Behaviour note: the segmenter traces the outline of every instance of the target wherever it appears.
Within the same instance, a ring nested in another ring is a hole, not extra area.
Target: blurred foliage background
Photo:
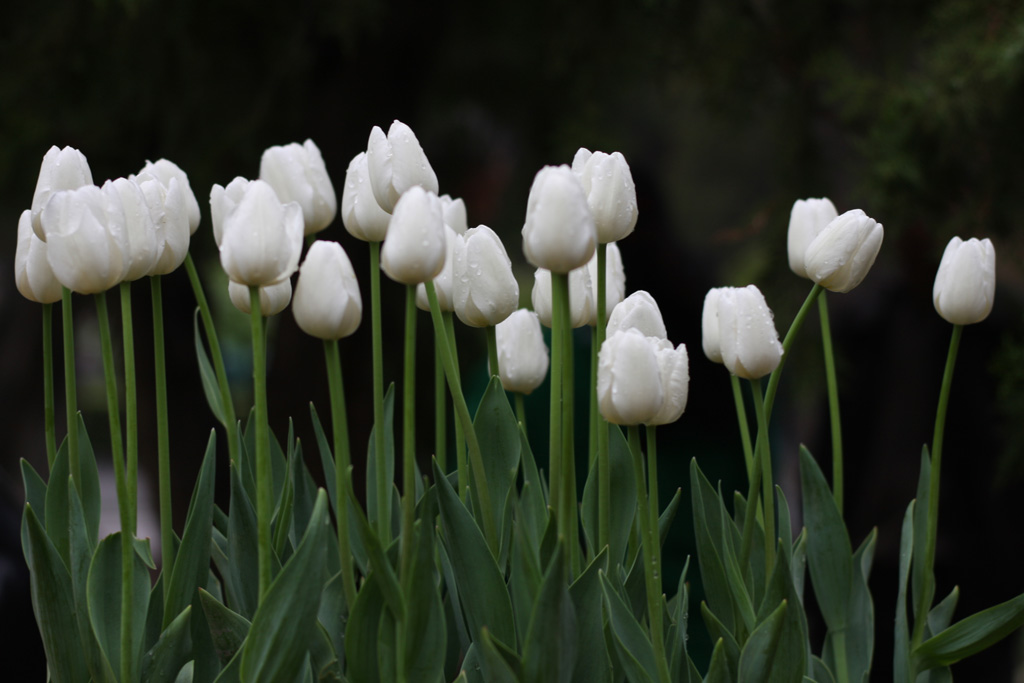
[[[790,207],[797,197],[829,196],[840,211],[860,207],[886,226],[882,254],[867,281],[851,294],[829,296],[836,339],[847,453],[847,518],[855,544],[877,525],[881,534],[873,579],[878,633],[873,681],[889,679],[899,520],[914,491],[920,448],[929,439],[949,330],[930,305],[932,279],[944,246],[953,235],[991,237],[998,251],[998,293],[992,317],[964,334],[948,423],[937,572],[940,593],[961,584],[961,614],[1001,601],[1024,589],[1024,576],[1005,551],[1020,545],[1021,507],[1014,498],[1024,478],[1024,234],[1017,225],[1024,212],[1024,4],[1007,0],[596,0],[451,1],[293,0],[288,2],[108,0],[11,0],[0,26],[0,224],[9,226],[0,244],[0,365],[3,509],[0,614],[5,671],[39,680],[41,649],[27,606],[27,584],[17,534],[21,502],[19,457],[44,470],[39,309],[16,294],[12,270],[18,214],[30,204],[40,160],[49,145],[72,145],[87,154],[96,182],[133,173],[148,159],[170,158],[188,172],[205,217],[191,247],[220,306],[218,320],[236,357],[237,405],[247,411],[247,320],[227,304],[209,224],[209,186],[255,175],[265,147],[311,138],[319,145],[340,196],[348,160],[364,148],[370,128],[397,118],[413,126],[447,193],[465,198],[471,225],[485,223],[501,234],[521,272],[524,303],[533,279],[518,246],[529,184],[541,165],[570,162],[577,147],[624,152],[634,172],[641,215],[636,233],[622,243],[628,290],[647,289],[660,301],[671,340],[691,348],[691,405],[679,424],[663,430],[662,502],[689,485],[686,469],[691,456],[726,489],[743,486],[738,440],[726,373],[700,353],[700,309],[708,287],[756,283],[764,290],[784,332],[809,287],[786,267],[785,235]],[[175,273],[165,287],[178,528],[212,418],[203,402],[191,337],[194,300],[183,273]],[[775,414],[777,469],[791,502],[797,500],[796,446],[806,442],[828,469],[827,419],[816,321],[812,315],[789,363]],[[307,402],[328,406],[318,343],[301,335],[287,312],[275,319],[270,376],[272,427],[283,436],[292,415],[297,435],[312,444]],[[107,435],[92,301],[76,297],[80,405],[100,451]],[[143,477],[155,471],[148,295],[140,286],[135,296]],[[368,330],[342,344],[355,450],[359,453],[370,429]],[[961,680],[1010,680],[1018,648],[1013,640],[953,669]],[[692,546],[686,497],[666,557],[669,587]],[[346,234],[339,220],[320,236],[343,243],[365,281],[367,248]],[[385,339],[399,339],[401,290],[385,280]],[[432,392],[426,317],[421,326],[421,392]],[[391,341],[386,376],[399,378],[398,341]],[[483,340],[462,329],[464,355],[479,350]],[[707,641],[698,617],[690,626],[694,644]],[[424,419],[422,458],[429,456],[430,422]]]

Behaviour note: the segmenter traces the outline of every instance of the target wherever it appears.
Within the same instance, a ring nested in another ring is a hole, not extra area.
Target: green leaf
[[[523,651],[523,669],[526,680],[538,683],[561,683],[571,680],[576,657],[577,637],[577,618],[567,585],[568,573],[565,547],[561,543],[545,574],[532,614]]]
[[[382,594],[391,612],[400,618],[404,615],[405,609],[401,588],[393,566],[387,556],[375,531],[371,526],[362,509],[357,506],[354,508],[358,529],[358,535],[366,548],[371,572],[376,576],[376,580],[381,583]]]
[[[853,556],[853,575],[849,608],[849,622],[846,645],[849,676],[851,681],[861,681],[869,674],[873,657],[874,633],[875,629],[874,608],[868,585],[868,581],[877,539],[877,528],[872,530]]]
[[[547,500],[542,480],[535,461],[525,430],[520,426],[521,460],[521,466],[523,478],[523,485],[519,496],[520,514],[517,520],[523,524],[523,529],[532,547],[537,548],[548,523],[548,515]]]
[[[521,673],[521,664],[517,661],[518,656],[506,647],[502,647],[485,626],[481,632],[479,640],[474,644],[478,646],[478,661],[483,680],[489,683],[519,683],[523,680]]]
[[[732,521],[727,514],[722,497],[721,490],[717,494],[720,536],[718,547],[723,559],[733,601],[743,622],[744,633],[752,633],[756,625],[753,601],[740,569],[736,549],[738,545],[733,536],[738,534]]]
[[[497,376],[492,376],[478,407],[473,423],[477,434],[487,436],[480,440],[486,480],[492,509],[492,516],[500,525],[504,519],[505,503],[515,482],[519,467],[521,448],[520,430],[515,415],[510,406],[500,380]],[[505,528],[499,528],[499,538],[505,539],[509,530]]]
[[[451,487],[435,461],[433,466],[445,544],[465,613],[471,638],[476,639],[485,625],[501,642],[516,644],[511,602],[505,582],[477,524]]]
[[[436,580],[433,543],[434,531],[432,524],[417,519],[413,527],[415,550],[411,570],[411,579],[408,583],[408,607],[403,627],[407,635],[403,656],[405,660],[408,680],[430,682],[440,680],[443,676],[447,634],[444,621],[444,611]]]
[[[709,608],[714,614],[722,615],[724,629],[731,634],[735,626],[733,619],[734,609],[734,601],[724,562],[719,549],[720,540],[723,536],[718,504],[718,494],[703,475],[695,459],[691,459],[690,471],[691,495],[693,521],[701,579]]]
[[[732,632],[728,630],[724,624],[705,602],[701,602],[701,614],[712,640],[723,642],[724,652],[728,665],[728,671],[737,671],[741,652],[739,645]]]
[[[347,674],[352,683],[376,683],[380,681],[378,665],[378,630],[385,604],[376,574],[372,573],[367,578],[359,591],[354,605],[351,609],[345,636],[345,653]]]
[[[835,678],[829,668],[822,659],[812,655],[811,664],[812,664],[811,669],[814,681],[818,683],[835,683]]]
[[[395,388],[392,382],[387,390],[384,400],[384,413],[383,417],[385,478],[388,483],[389,495],[393,488],[395,451],[394,438],[394,398]],[[366,512],[370,526],[377,528],[377,516],[378,510],[376,472],[377,467],[376,444],[375,434],[378,426],[374,425],[371,429],[367,450],[366,473]]]
[[[172,619],[191,603],[198,587],[205,585],[209,573],[213,499],[215,480],[215,468],[216,434],[211,431],[205,455],[188,510],[182,542],[175,556],[174,565],[167,588],[163,622],[162,627],[166,629]]]
[[[689,588],[686,578],[688,573],[690,558],[687,557],[678,582],[676,594],[670,606],[673,623],[672,637],[667,638],[669,649],[669,666],[672,677],[673,683],[696,683],[696,681],[691,682],[689,675],[689,657],[687,652],[689,599]]]
[[[925,618],[919,612],[921,604],[921,593],[924,587],[926,570],[925,561],[928,520],[928,512],[930,493],[930,478],[931,466],[928,448],[923,446],[921,456],[921,464],[916,495],[916,503],[914,515],[914,535],[913,558],[911,574],[912,602],[914,624],[920,618]],[[930,609],[934,595],[929,595],[925,609]]]
[[[327,439],[314,404],[310,402],[311,421],[313,426],[325,482],[329,497],[332,510],[337,511],[336,473],[333,449]]]
[[[41,477],[27,460],[23,458],[20,461],[23,483],[23,487],[25,492],[26,502],[32,506],[33,510],[39,510],[44,515],[38,520],[45,525],[45,504],[47,485]]]
[[[351,606],[345,604],[342,578],[339,571],[326,583],[322,592],[318,616],[318,620],[327,632],[333,649],[340,663],[344,658],[344,641],[345,631]]]
[[[228,598],[228,603],[234,611],[249,619],[255,614],[258,601],[258,525],[255,511],[246,492],[241,476],[241,468],[233,464],[230,468],[230,486],[229,517],[227,539],[228,571],[222,574]]]
[[[603,609],[602,603],[603,599],[600,574],[607,572],[609,559],[607,550],[603,549],[569,588],[569,594],[575,608],[578,643],[572,679],[573,683],[611,683],[612,664],[607,653],[604,636]]]
[[[726,654],[726,647],[722,638],[719,638],[716,642],[713,650],[708,671],[704,679],[704,683],[730,683],[734,680],[731,671],[729,660]]]
[[[256,613],[242,651],[240,674],[243,680],[276,681],[286,679],[285,673],[295,674],[305,659],[309,643],[316,635],[317,615],[322,587],[325,581],[324,570],[326,539],[331,529],[327,514],[327,493],[322,489],[318,495],[309,524],[295,552],[269,587]]]
[[[773,612],[754,629],[744,646],[740,656],[738,680],[751,683],[766,682],[770,680],[779,680],[772,676],[777,648],[782,631],[788,604],[784,599]],[[796,681],[803,674],[799,672]]]
[[[909,633],[907,611],[906,607],[908,582],[914,545],[914,513],[915,501],[912,500],[908,506],[903,519],[899,552],[899,567],[898,590],[895,625],[894,644],[894,672],[893,677],[894,683],[911,683]]]
[[[180,670],[174,680],[174,683],[192,683],[193,681],[194,671],[195,665],[194,661],[190,660]]]
[[[199,308],[197,307],[194,313],[194,344],[203,388],[207,403],[218,422],[226,428],[234,428],[228,423],[222,401],[218,382],[210,360],[206,352],[199,329]]]
[[[252,624],[243,616],[231,610],[213,597],[210,593],[200,587],[199,592],[200,602],[210,631],[211,637],[218,660],[224,665],[228,665],[241,648]]]
[[[542,581],[542,576],[536,546],[527,539],[523,524],[516,523],[513,529],[513,538],[511,552],[510,573],[508,586],[513,608],[519,642],[525,642],[529,621]],[[598,602],[598,615],[600,608]]]
[[[806,669],[806,662],[809,651],[808,628],[806,617],[792,581],[792,574],[786,555],[780,548],[789,544],[784,539],[778,544],[780,549],[772,576],[765,590],[765,595],[757,615],[757,623],[762,625],[783,602],[793,607],[786,610],[768,677],[773,681],[800,681]]]
[[[959,597],[959,589],[955,585],[950,594],[931,610],[928,616],[927,631],[929,635],[937,634],[946,629],[951,622]]]
[[[160,636],[156,644],[143,657],[141,663],[141,680],[151,683],[174,683],[183,666],[189,661],[191,649],[191,639],[189,629],[189,621],[191,614],[191,606],[187,606],[170,624]]]
[[[852,550],[846,528],[829,487],[817,464],[807,449],[801,446],[801,484],[804,520],[808,532],[807,541],[807,552],[808,564],[816,598],[826,623],[830,631],[841,632],[847,627],[853,567]]]
[[[967,617],[927,640],[915,649],[912,654],[918,671],[930,669],[940,666],[948,666],[976,653],[983,651],[1008,635],[1024,624],[1024,593],[1010,600]]]
[[[80,488],[87,529],[91,543],[94,547],[98,541],[98,533],[103,497],[101,491],[98,470],[93,448],[81,412],[77,416],[79,440],[79,450]]]
[[[56,548],[47,536],[31,505],[26,502],[23,518],[23,536],[26,540],[25,553],[30,573],[30,592],[34,612],[48,662],[50,680],[54,683],[75,683],[89,679],[79,637],[75,603],[70,575]]]
[[[632,683],[647,683],[658,679],[656,660],[651,642],[627,605],[616,591],[605,574],[600,572],[604,606],[612,634],[618,661],[625,672],[627,679]]]
[[[45,507],[46,533],[56,548],[65,565],[69,565],[68,496],[69,465],[66,450],[57,454],[50,472],[50,486],[46,489]]]
[[[637,491],[628,444],[619,426],[608,425],[609,433],[609,456],[611,507],[609,538],[609,561],[613,566],[624,562],[629,534],[632,527],[636,512]],[[596,544],[598,537],[598,467],[591,467],[584,489],[581,520],[586,528],[588,537]]]

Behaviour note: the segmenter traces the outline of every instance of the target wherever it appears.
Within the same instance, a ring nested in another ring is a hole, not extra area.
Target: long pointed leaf
[[[917,670],[924,670],[942,666],[948,666],[988,648],[1011,633],[1024,624],[1024,593],[1010,600],[972,615],[958,622],[921,644],[912,654],[917,664]]]

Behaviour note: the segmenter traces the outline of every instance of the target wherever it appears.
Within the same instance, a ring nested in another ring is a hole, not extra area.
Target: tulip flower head
[[[453,272],[454,309],[456,314],[463,323],[473,327],[484,327],[497,325],[515,311],[519,302],[519,287],[512,270],[511,261],[499,237],[489,227],[481,225],[466,232],[462,246],[454,251],[455,260]]]
[[[359,286],[349,258],[341,245],[336,242],[318,240],[311,245],[299,272],[292,309],[296,322],[304,332],[320,339],[335,340],[349,336],[357,330],[361,322],[362,304]]]
[[[442,207],[437,195],[418,186],[413,186],[401,198],[395,206],[381,251],[381,267],[391,279],[404,284],[418,284],[435,278],[443,269],[447,251]]]
[[[966,241],[954,236],[948,244],[943,254],[933,287],[933,300],[936,311],[948,322],[959,325],[971,324],[983,321],[990,313],[994,303],[996,258],[994,247],[989,239],[979,240],[972,238]]]
[[[156,262],[147,274],[152,275],[163,275],[173,272],[183,263],[188,253],[191,233],[188,198],[191,193],[175,176],[170,177],[166,183],[151,175],[146,171],[132,178],[142,191],[154,225],[159,254]]]
[[[522,232],[524,253],[531,264],[554,272],[567,273],[586,264],[594,253],[597,237],[597,229],[583,188],[578,178],[567,165],[557,167],[549,166],[540,170],[535,177],[529,193],[526,218]]]
[[[71,190],[93,184],[92,174],[85,156],[78,150],[68,146],[62,149],[52,146],[44,155],[31,205],[31,218],[33,230],[39,239],[46,241],[46,235],[41,223],[41,214],[53,193],[63,190]]]
[[[662,375],[654,345],[639,330],[629,329],[615,332],[604,341],[599,352],[597,391],[599,408],[602,416],[611,423],[622,425],[635,425],[648,423],[658,415],[663,403]]]
[[[635,187],[628,164],[621,153],[592,152],[580,147],[572,163],[572,170],[580,180],[596,224],[598,243],[608,243],[622,239],[633,232],[638,218],[638,212]]]
[[[215,242],[219,248],[222,240],[224,218],[233,211],[241,201],[249,187],[251,181],[241,177],[235,177],[226,187],[216,184],[212,186],[210,196],[211,223]]]
[[[172,179],[176,181],[183,196],[190,236],[195,234],[201,220],[200,208],[198,202],[189,182],[187,174],[174,163],[166,159],[160,159],[155,162],[147,162],[138,175],[148,174],[158,180],[169,192]]]
[[[261,158],[260,169],[260,179],[269,183],[274,189],[282,203],[297,202],[302,208],[306,235],[313,234],[326,228],[334,219],[337,212],[337,198],[320,151],[312,140],[308,139],[303,144],[293,143],[283,146],[274,146],[265,150]]]
[[[706,357],[714,363],[724,363],[721,350],[718,316],[719,299],[726,288],[712,288],[706,295],[702,312],[702,346]]]
[[[674,348],[669,340],[650,338],[647,340],[653,345],[661,373],[661,381],[663,392],[663,400],[661,408],[655,416],[645,423],[653,426],[670,424],[678,420],[685,410],[688,398],[689,375],[688,354],[685,344],[681,344]]]
[[[609,242],[606,247],[605,308],[606,321],[614,309],[625,298],[625,274],[620,250],[615,242]],[[589,325],[597,325],[597,285],[598,281],[597,256],[596,252],[587,265],[591,284],[594,288],[593,304],[590,314]]]
[[[297,203],[282,204],[269,184],[259,179],[249,183],[237,205],[223,216],[220,246],[221,264],[230,279],[242,285],[263,287],[276,284],[290,277],[297,268],[301,252],[304,222],[301,209]]]
[[[391,214],[380,207],[375,197],[370,183],[367,156],[366,152],[361,152],[353,158],[348,167],[342,196],[341,213],[344,226],[353,237],[368,242],[382,242],[386,236]]]
[[[445,223],[457,233],[461,235],[466,233],[468,229],[467,214],[465,203],[461,198],[452,198],[447,194],[442,194],[440,198],[442,205]]]
[[[811,242],[805,254],[804,263],[808,277],[828,290],[841,293],[849,292],[863,281],[878,255],[883,239],[883,226],[857,208],[839,216],[828,224]]]
[[[589,324],[595,307],[593,299],[593,289],[588,268],[584,267],[573,270],[569,274],[569,294],[570,324],[572,328],[582,327]],[[537,313],[542,324],[548,327],[552,327],[552,294],[551,271],[539,267],[535,273],[534,285],[531,294],[532,307]]]
[[[461,249],[466,248],[463,236],[454,230],[446,222],[445,227],[446,251],[445,263],[441,271],[433,280],[436,295],[439,309],[443,312],[453,312],[455,308],[455,300],[453,278],[453,272],[456,254]],[[419,309],[429,312],[430,308],[425,286],[422,282],[417,287],[416,304]]]
[[[268,317],[278,314],[287,307],[292,298],[292,287],[290,279],[286,279],[276,284],[260,287],[259,291],[260,307],[262,316]],[[232,303],[238,310],[247,315],[251,313],[251,301],[249,287],[229,280],[229,297]]]
[[[499,359],[499,374],[503,389],[528,395],[544,381],[549,365],[548,349],[544,342],[539,317],[535,312],[523,308],[515,311],[496,326],[496,340]]]
[[[32,211],[27,209],[21,213],[18,225],[18,238],[15,256],[15,277],[17,289],[23,296],[31,301],[46,304],[60,301],[62,297],[62,285],[56,278],[47,260],[47,244],[37,237],[32,228]]]
[[[810,198],[797,200],[792,207],[787,237],[788,257],[791,270],[800,277],[809,278],[805,266],[804,261],[808,246],[821,231],[833,220],[838,216],[837,212],[832,202],[827,198]]]
[[[373,194],[381,208],[387,212],[392,212],[401,196],[414,186],[419,186],[436,195],[438,191],[437,178],[416,136],[408,125],[395,119],[385,137],[381,128],[374,126],[368,139],[367,158],[370,183]]]
[[[636,328],[646,336],[663,339],[667,338],[667,333],[660,309],[654,298],[646,291],[638,290],[616,305],[609,316],[606,331],[608,338],[618,331]]]
[[[758,379],[770,373],[779,365],[783,352],[773,320],[773,315],[759,289],[753,285],[741,288],[719,288],[717,296],[709,295],[706,299],[703,319],[705,351],[710,359],[713,354],[708,352],[710,347],[713,352],[715,332],[712,328],[717,324],[718,349],[723,362],[732,374],[745,379]]]
[[[138,184],[126,178],[105,181],[101,189],[105,193],[111,193],[117,197],[112,197],[112,201],[120,203],[124,212],[126,233],[128,245],[128,268],[123,278],[127,281],[134,281],[148,275],[156,264],[163,246],[158,243],[156,226],[142,190]]]

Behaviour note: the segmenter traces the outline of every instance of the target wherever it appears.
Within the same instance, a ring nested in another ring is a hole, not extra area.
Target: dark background
[[[371,127],[400,119],[413,127],[437,173],[442,191],[466,199],[470,225],[488,224],[505,239],[528,302],[532,276],[518,245],[529,184],[541,165],[570,162],[577,147],[623,152],[632,167],[641,213],[636,232],[621,244],[629,291],[647,289],[659,300],[671,340],[688,344],[691,358],[691,406],[677,425],[659,430],[663,504],[678,486],[687,492],[690,457],[727,490],[744,485],[727,375],[700,353],[700,307],[709,286],[759,284],[784,332],[810,286],[787,268],[784,234],[794,199],[829,195],[840,212],[859,207],[886,226],[882,253],[866,282],[850,294],[829,296],[837,350],[846,448],[847,518],[855,546],[876,525],[880,537],[872,579],[878,630],[873,681],[890,679],[899,523],[914,490],[921,446],[929,441],[950,327],[935,314],[929,296],[942,248],[953,235],[992,237],[998,252],[998,291],[991,319],[964,332],[947,426],[937,566],[939,595],[961,585],[960,617],[1024,591],[1024,575],[1012,549],[1021,547],[1018,492],[1024,478],[1024,336],[1022,260],[1024,5],[992,0],[901,1],[717,0],[450,2],[294,0],[286,3],[22,0],[5,3],[0,33],[0,221],[9,228],[0,243],[0,418],[3,557],[0,563],[0,632],[5,670],[41,679],[38,638],[27,610],[27,585],[17,535],[21,501],[19,457],[44,471],[39,307],[17,295],[12,270],[18,214],[30,205],[40,159],[50,145],[72,145],[87,154],[96,183],[138,171],[146,159],[170,158],[187,171],[204,215],[193,245],[231,362],[239,415],[249,410],[248,321],[227,304],[209,224],[208,188],[237,176],[256,177],[262,149],[310,137],[319,145],[340,198],[347,161],[364,148]],[[192,343],[193,296],[183,271],[165,279],[176,528],[181,529],[198,459],[214,421],[203,401]],[[777,476],[794,506],[798,500],[797,445],[805,442],[829,471],[828,423],[816,315],[811,316],[786,369],[773,424]],[[272,427],[283,436],[292,415],[297,436],[313,444],[307,402],[328,406],[320,344],[300,333],[287,311],[272,322],[270,377]],[[107,438],[93,302],[75,297],[80,404],[99,451]],[[149,292],[142,282],[134,287],[142,476],[153,485],[155,468]],[[371,415],[368,324],[342,346],[354,451],[363,452]],[[1019,649],[1016,635],[987,653],[953,668],[959,680],[1010,680]],[[386,379],[400,378],[401,288],[384,279]],[[692,541],[686,497],[666,557],[666,588],[670,593]],[[367,249],[336,222],[320,236],[342,242],[356,266],[368,300]],[[428,318],[421,316],[420,390],[432,396]],[[465,373],[480,356],[482,337],[465,327],[459,331]],[[694,648],[707,647],[703,626],[695,616],[690,629]],[[422,463],[431,449],[430,421],[420,425]],[[539,427],[546,404],[543,390],[530,402]],[[58,385],[58,433],[63,435],[62,396]],[[587,354],[589,340],[580,334],[577,352]]]

